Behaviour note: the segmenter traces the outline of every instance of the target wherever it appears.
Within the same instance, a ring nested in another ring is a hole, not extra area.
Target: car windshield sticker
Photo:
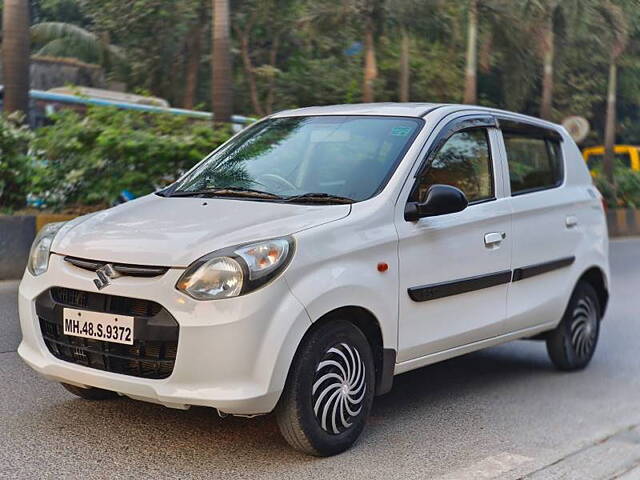
[[[406,126],[398,126],[393,128],[392,127],[391,134],[393,136],[405,137],[407,136],[411,133],[412,127]]]

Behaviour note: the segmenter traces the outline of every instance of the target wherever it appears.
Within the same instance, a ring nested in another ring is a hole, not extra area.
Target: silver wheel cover
[[[598,320],[596,308],[593,301],[590,297],[586,296],[579,300],[573,311],[570,329],[570,341],[576,355],[581,359],[583,359],[591,355],[597,339],[598,325]]]
[[[352,420],[361,412],[366,392],[366,376],[365,365],[357,349],[345,343],[340,343],[327,350],[316,369],[312,391],[312,400],[314,413],[322,429],[331,434],[340,434],[349,428],[352,424]]]

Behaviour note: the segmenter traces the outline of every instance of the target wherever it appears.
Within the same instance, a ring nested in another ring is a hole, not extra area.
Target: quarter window
[[[437,184],[451,185],[458,188],[464,192],[469,202],[477,202],[494,198],[494,190],[489,143],[486,128],[477,128],[458,132],[451,136],[434,157],[425,173],[420,179],[412,197],[411,201],[423,201],[430,186]]]
[[[504,133],[504,139],[508,160],[512,196],[513,195],[554,187],[559,185],[562,181],[562,159],[560,146],[558,142],[553,140],[508,133]]]

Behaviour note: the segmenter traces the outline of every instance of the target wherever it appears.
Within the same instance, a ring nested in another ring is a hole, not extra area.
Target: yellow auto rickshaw
[[[628,168],[634,171],[640,171],[640,147],[631,145],[615,145],[614,150],[616,167],[621,167]],[[583,157],[592,173],[602,171],[605,150],[605,146],[596,146],[583,149]]]

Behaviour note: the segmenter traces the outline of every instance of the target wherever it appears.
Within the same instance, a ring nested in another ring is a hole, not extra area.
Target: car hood
[[[201,256],[224,247],[286,235],[343,218],[348,215],[351,209],[350,205],[308,205],[213,198],[166,198],[152,194],[107,210],[75,219],[64,226],[55,238],[52,247],[54,253],[94,260],[141,265],[180,267],[185,267]]]

